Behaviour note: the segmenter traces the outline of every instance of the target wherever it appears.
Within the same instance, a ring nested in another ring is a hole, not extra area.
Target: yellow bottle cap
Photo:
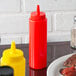
[[[15,61],[19,60],[24,56],[22,50],[18,49],[16,49],[16,46],[14,40],[11,44],[11,48],[9,49],[4,50],[2,58],[4,62],[5,59],[6,62]]]

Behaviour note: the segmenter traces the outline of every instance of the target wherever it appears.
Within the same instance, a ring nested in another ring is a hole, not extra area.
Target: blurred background
[[[12,40],[16,40],[14,41],[18,44],[26,44],[24,43],[28,44],[29,42],[29,20],[30,14],[31,12],[36,10],[37,3],[38,4],[39,4],[42,12],[43,10],[46,14],[48,20],[47,31],[47,38],[48,36],[47,41],[50,42],[54,42],[69,41],[70,39],[71,28],[73,27],[76,17],[76,0],[0,0],[0,45],[5,45],[10,44]]]

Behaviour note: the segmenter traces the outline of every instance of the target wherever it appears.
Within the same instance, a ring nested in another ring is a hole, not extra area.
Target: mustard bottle
[[[25,60],[24,55],[22,51],[23,50],[17,49],[16,50],[16,46],[14,40],[11,45],[11,48],[9,49],[4,50],[1,60],[1,66],[7,65],[8,66],[12,67],[14,70],[14,76],[25,76],[25,68],[26,58]]]

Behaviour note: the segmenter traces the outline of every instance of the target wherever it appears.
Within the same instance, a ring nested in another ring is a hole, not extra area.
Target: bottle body
[[[1,61],[1,66],[7,66],[5,65],[12,67],[14,70],[14,76],[25,76],[25,58],[24,57],[18,60],[19,59],[13,60],[15,61],[8,59],[5,60],[2,56]],[[9,60],[9,61],[8,62],[8,60]]]
[[[42,20],[38,20],[34,21],[30,19],[29,22],[29,66],[34,69],[41,69],[46,67],[47,65],[47,19],[46,18]]]
[[[9,67],[13,68],[14,72],[14,76],[25,76],[25,69],[26,59],[24,57],[23,51],[19,49],[16,49],[16,46],[14,40],[11,45],[11,48],[9,49],[4,50],[1,58],[1,66],[11,66]]]
[[[36,70],[29,68],[29,76],[47,76],[47,68],[42,69],[40,70]]]
[[[76,49],[76,27],[74,26],[71,31],[71,47]]]

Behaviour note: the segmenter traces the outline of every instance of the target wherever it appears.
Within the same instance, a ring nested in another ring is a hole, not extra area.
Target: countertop
[[[54,60],[62,56],[69,54],[73,52],[73,49],[71,49],[70,44],[70,42],[50,42],[48,43],[47,44],[47,68],[45,68],[41,70],[34,70],[30,68],[29,67],[29,45],[27,44],[22,44],[16,45],[17,47],[18,48],[23,50],[25,58],[26,58],[26,76],[48,76],[46,75],[47,73],[47,69],[50,63]],[[4,49],[6,49],[10,48],[10,45],[0,45],[0,58],[2,55],[2,53]]]

